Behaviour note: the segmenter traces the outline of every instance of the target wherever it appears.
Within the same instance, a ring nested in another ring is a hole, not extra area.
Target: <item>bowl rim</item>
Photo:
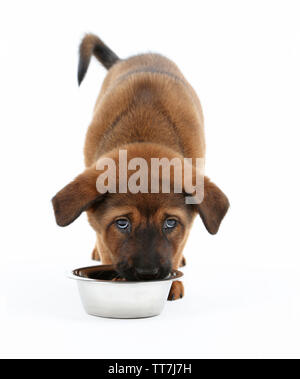
[[[108,271],[112,270],[115,271],[115,269],[113,265],[96,265],[94,266],[90,266],[78,268],[71,271],[68,275],[69,279],[77,280],[80,281],[100,283],[113,284],[127,285],[132,284],[130,285],[145,283],[151,284],[152,283],[157,283],[162,282],[173,281],[183,277],[184,276],[183,272],[182,272],[178,270],[172,270],[172,273],[167,277],[163,279],[156,280],[142,281],[119,281],[105,280],[82,277],[77,274],[80,270],[93,269],[100,268],[104,271]]]

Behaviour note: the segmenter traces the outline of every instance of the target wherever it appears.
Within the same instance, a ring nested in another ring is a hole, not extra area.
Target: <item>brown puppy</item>
[[[83,211],[87,211],[89,222],[96,232],[97,240],[93,254],[93,258],[107,264],[114,264],[121,276],[129,280],[163,279],[172,269],[177,269],[183,261],[182,252],[195,216],[199,214],[210,234],[216,234],[229,206],[228,199],[218,187],[205,178],[204,183],[204,200],[198,205],[186,205],[184,191],[180,193],[151,193],[115,191],[118,193],[99,193],[96,187],[96,182],[101,170],[96,170],[96,162],[100,159],[108,157],[114,159],[118,168],[124,163],[119,160],[119,150],[127,150],[127,161],[136,157],[140,157],[150,164],[151,158],[204,158],[205,154],[205,145],[202,109],[196,93],[185,79],[175,64],[163,56],[155,54],[145,54],[121,60],[95,35],[87,35],[81,43],[78,76],[79,85],[84,79],[92,54],[109,70],[96,103],[93,119],[87,133],[85,145],[85,158],[86,170],[57,194],[52,200],[58,225],[65,226],[73,222]],[[183,297],[183,285],[179,282],[174,282],[168,299],[173,300]],[[175,180],[174,174],[171,178],[172,184]],[[119,178],[115,180],[119,189]],[[160,175],[160,186],[163,179]]]

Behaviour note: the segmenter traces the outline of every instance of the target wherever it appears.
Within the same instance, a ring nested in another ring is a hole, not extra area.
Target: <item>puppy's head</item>
[[[180,258],[183,245],[186,239],[195,213],[185,206],[184,196],[177,194],[108,194],[103,201],[88,211],[88,216],[90,223],[100,236],[105,249],[121,276],[129,280],[161,279],[167,276]]]
[[[61,226],[66,226],[73,222],[83,211],[87,211],[89,222],[96,232],[107,261],[113,263],[120,275],[128,280],[142,280],[161,279],[167,276],[173,268],[178,268],[181,258],[184,245],[186,241],[194,218],[196,214],[200,215],[208,231],[213,234],[217,232],[220,224],[229,206],[228,200],[221,190],[206,178],[204,182],[204,200],[199,204],[194,205],[186,204],[184,191],[180,193],[130,193],[99,193],[96,187],[99,171],[92,167],[87,169],[72,182],[62,189],[52,200],[57,222]]]

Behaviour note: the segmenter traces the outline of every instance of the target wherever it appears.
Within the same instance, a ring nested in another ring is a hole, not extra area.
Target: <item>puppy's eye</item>
[[[174,229],[177,225],[177,220],[173,219],[168,219],[166,220],[165,220],[164,224],[164,228],[167,230]]]
[[[126,230],[129,229],[130,225],[130,224],[129,220],[125,219],[117,219],[115,223],[118,228],[122,230]]]

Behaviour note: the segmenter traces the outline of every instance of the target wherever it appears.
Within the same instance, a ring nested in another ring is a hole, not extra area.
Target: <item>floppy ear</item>
[[[98,193],[96,186],[96,181],[99,174],[94,168],[88,168],[73,181],[66,186],[60,191],[56,195],[52,200],[54,210],[57,224],[60,226],[66,226],[70,224],[79,217],[82,212],[86,210],[103,197],[103,194]]]
[[[197,206],[199,214],[206,228],[210,234],[216,234],[218,231],[221,223],[223,219],[226,214],[229,207],[229,201],[225,194],[213,183],[206,177],[204,177],[204,198],[202,202]]]

